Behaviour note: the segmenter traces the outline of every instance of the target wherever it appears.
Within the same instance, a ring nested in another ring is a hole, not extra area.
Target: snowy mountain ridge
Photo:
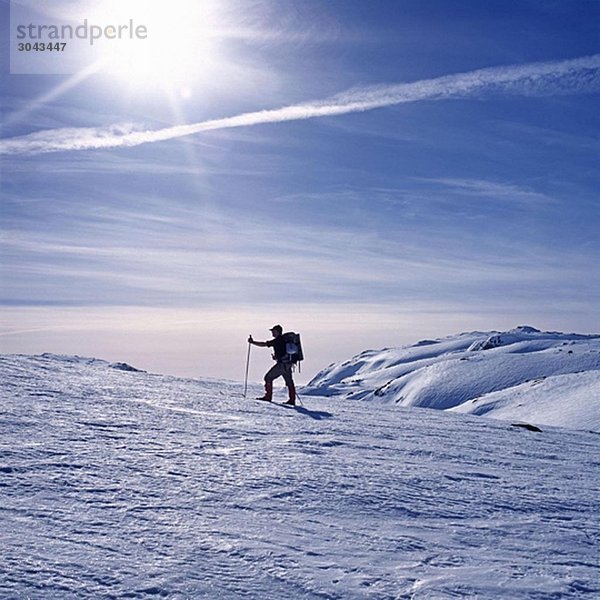
[[[308,394],[374,401],[403,406],[431,408],[508,419],[528,419],[534,423],[600,431],[600,336],[557,332],[544,332],[530,326],[521,326],[505,332],[475,332],[463,333],[436,340],[424,340],[408,346],[363,352],[347,361],[331,365],[319,373],[309,382],[304,391]]]
[[[145,372],[124,362],[111,362],[101,359],[90,357],[85,357],[77,355],[70,355],[58,354],[46,352],[39,355],[39,358],[66,363],[89,365],[92,365],[111,368],[119,370],[135,372]],[[21,355],[24,357],[28,355]]]

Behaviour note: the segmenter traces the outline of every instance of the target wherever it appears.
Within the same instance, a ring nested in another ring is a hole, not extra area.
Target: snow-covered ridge
[[[38,356],[20,355],[14,355],[25,358],[38,359],[42,361],[56,362],[60,363],[76,365],[86,365],[110,368],[124,371],[135,372],[146,372],[127,363],[123,362],[112,362],[96,358],[84,357],[77,355],[68,355],[49,353],[44,353]]]
[[[409,346],[364,352],[345,362],[329,366],[314,377],[305,388],[304,393],[310,394],[372,400],[398,405],[449,410],[509,419],[529,419],[536,423],[586,429],[600,430],[600,336],[555,332],[544,332],[529,326],[521,326],[506,332],[476,332],[464,333],[437,340],[425,340]]]

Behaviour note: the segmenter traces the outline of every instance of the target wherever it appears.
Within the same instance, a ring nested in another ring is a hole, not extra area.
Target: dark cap
[[[280,332],[278,333],[282,333],[283,331],[283,329],[281,325],[277,324],[278,325],[274,325],[270,330],[272,332],[276,330]]]

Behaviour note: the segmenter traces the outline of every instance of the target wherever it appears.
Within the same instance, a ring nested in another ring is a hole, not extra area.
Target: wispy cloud
[[[495,67],[408,83],[354,88],[327,98],[275,109],[244,113],[235,116],[152,130],[145,129],[138,124],[120,124],[102,128],[65,128],[41,131],[22,136],[0,139],[0,154],[27,154],[133,146],[172,139],[212,130],[251,126],[266,123],[274,123],[361,112],[399,104],[429,100],[439,100],[485,94],[506,93],[525,95],[544,95],[600,91],[600,54],[570,60],[536,63],[514,66]]]
[[[534,190],[508,183],[476,179],[439,178],[435,179],[415,178],[414,181],[429,184],[440,187],[443,193],[484,199],[493,199],[495,203],[502,202],[506,203],[531,205],[556,204],[556,200],[548,195]]]
[[[114,223],[105,223],[105,229],[83,227],[79,234],[66,242],[60,233],[16,232],[4,236],[0,249],[6,257],[5,296],[20,298],[24,292],[28,298],[78,303],[112,304],[116,301],[129,304],[158,302],[165,305],[194,304],[243,298],[244,302],[265,302],[274,296],[284,301],[361,301],[395,302],[399,297],[427,299],[434,289],[443,294],[466,296],[487,290],[514,289],[535,289],[559,280],[568,287],[590,269],[590,258],[576,253],[542,253],[526,241],[511,243],[499,254],[476,241],[477,247],[461,239],[460,232],[436,229],[433,237],[414,239],[408,234],[387,238],[368,231],[346,231],[322,224],[303,229],[291,224],[278,224],[278,238],[270,239],[273,223],[249,223],[234,236],[207,235],[203,222],[166,230],[161,235],[131,234],[126,241]],[[294,239],[294,245],[287,248],[281,246],[281,239]],[[233,219],[222,224],[225,230],[235,231]]]

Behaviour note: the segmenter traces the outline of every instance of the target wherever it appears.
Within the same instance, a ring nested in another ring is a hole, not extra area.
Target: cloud
[[[173,139],[206,131],[299,120],[361,112],[403,103],[438,100],[496,93],[508,93],[524,95],[543,95],[600,91],[600,54],[568,60],[489,68],[408,83],[354,88],[324,99],[274,109],[245,113],[235,116],[152,130],[144,129],[139,124],[129,123],[102,128],[67,128],[48,130],[0,140],[0,154],[34,154],[52,152],[135,146],[143,144]]]
[[[414,178],[414,181],[440,186],[444,192],[454,195],[474,197],[480,199],[493,199],[495,203],[502,202],[513,204],[535,205],[536,209],[540,205],[557,204],[557,200],[546,194],[512,184],[493,181],[474,179],[444,178]],[[431,195],[431,189],[427,192]]]
[[[488,246],[447,225],[415,238],[407,230],[387,236],[360,230],[345,231],[322,223],[304,229],[294,224],[277,224],[279,236],[272,239],[273,223],[248,223],[243,231],[236,230],[232,217],[222,223],[223,229],[236,232],[234,236],[211,234],[205,223],[174,223],[160,234],[139,232],[123,237],[117,222],[90,227],[83,224],[78,233],[66,243],[59,232],[14,232],[5,236],[0,247],[6,258],[4,296],[9,298],[78,304],[147,304],[174,305],[228,302],[245,304],[264,302],[277,297],[281,303],[310,301],[337,302],[367,301],[390,302],[415,298],[425,301],[431,296],[449,298],[483,295],[491,297],[505,289],[532,293],[557,281],[568,290],[590,270],[590,259],[576,251],[555,253],[539,250],[526,239],[512,239],[499,255],[497,245]],[[280,245],[282,240],[295,240],[290,246]]]

